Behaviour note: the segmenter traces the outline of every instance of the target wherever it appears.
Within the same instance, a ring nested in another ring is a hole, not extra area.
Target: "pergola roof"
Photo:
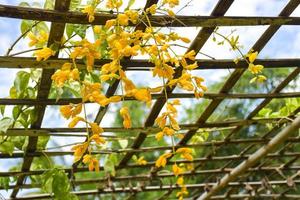
[[[300,118],[296,117],[300,110],[299,106],[287,119],[277,118],[254,118],[258,113],[274,99],[281,98],[293,98],[300,97],[300,92],[282,92],[286,86],[300,74],[300,59],[279,59],[271,58],[256,60],[267,68],[293,68],[292,72],[278,85],[271,92],[250,94],[238,93],[231,93],[232,89],[247,69],[248,64],[242,61],[237,65],[230,59],[198,59],[199,66],[196,70],[215,69],[232,69],[233,71],[217,93],[207,92],[203,97],[211,101],[195,123],[179,125],[185,131],[184,136],[176,145],[175,149],[185,146],[196,148],[209,148],[213,146],[215,150],[203,156],[198,156],[192,161],[181,161],[182,163],[190,162],[195,164],[195,171],[185,172],[188,177],[200,176],[205,177],[203,182],[195,184],[187,184],[187,188],[191,190],[191,199],[224,199],[273,198],[300,199],[300,195],[293,191],[294,186],[299,187],[300,180],[298,176],[300,168],[299,158],[300,152],[294,151],[292,147],[299,145],[300,138],[297,132],[300,125]],[[17,196],[20,190],[34,188],[40,186],[25,183],[26,176],[41,174],[46,170],[29,170],[34,158],[45,154],[49,156],[59,156],[72,155],[73,151],[55,151],[49,150],[41,151],[37,149],[38,136],[77,137],[86,137],[85,128],[60,128],[56,127],[46,128],[41,128],[47,105],[66,105],[70,103],[80,103],[81,99],[72,98],[55,100],[48,97],[51,86],[51,76],[67,59],[57,57],[58,53],[47,61],[37,62],[35,58],[25,57],[0,57],[0,68],[42,68],[42,75],[36,99],[0,99],[0,105],[29,105],[34,106],[37,112],[37,120],[32,124],[30,129],[9,129],[6,134],[12,136],[29,136],[29,141],[26,151],[16,151],[11,155],[0,153],[1,162],[5,162],[5,158],[23,158],[22,171],[12,172],[0,172],[0,176],[12,176],[17,177],[16,184],[8,186],[12,189],[10,199],[37,199],[50,198],[50,194],[33,195],[26,197]],[[157,199],[166,199],[175,190],[180,187],[175,184],[167,185],[150,183],[173,176],[173,173],[166,173],[155,167],[155,161],[151,161],[142,166],[128,162],[135,153],[171,150],[172,146],[163,146],[145,147],[144,142],[149,134],[159,130],[154,125],[154,121],[161,111],[166,102],[163,94],[153,94],[155,101],[142,127],[135,127],[128,129],[120,127],[104,127],[104,132],[139,132],[131,146],[125,149],[110,149],[91,152],[95,154],[108,154],[115,153],[124,155],[115,169],[120,170],[128,168],[142,168],[150,170],[148,174],[111,177],[110,181],[119,182],[122,186],[116,188],[109,186],[93,190],[73,191],[78,195],[117,193],[129,193],[128,198],[134,198],[138,192],[165,191],[165,194]],[[200,51],[217,26],[250,26],[267,25],[268,27],[251,48],[259,52],[263,49],[282,25],[300,25],[300,17],[289,17],[300,3],[300,0],[290,0],[277,17],[224,17],[225,13],[234,2],[233,0],[220,0],[209,16],[178,16],[178,22],[167,16],[151,16],[150,19],[156,27],[164,26],[177,27],[185,25],[191,27],[202,27],[188,50]],[[50,10],[4,5],[0,5],[0,17],[6,17],[51,22],[48,46],[60,40],[64,33],[66,23],[87,24],[86,14],[69,10],[70,0],[56,0],[54,10]],[[207,121],[225,99],[261,99],[260,103],[243,119],[224,121]],[[214,129],[219,128],[229,129],[229,134],[222,140],[205,142],[198,144],[189,144],[190,139],[197,133],[200,128]],[[72,167],[63,169],[67,172],[73,185],[108,183],[108,178],[86,179],[78,180],[74,179],[74,174],[89,170],[85,167],[80,167],[78,163],[74,163]],[[245,127],[258,126],[265,123],[271,123],[276,124],[274,128],[260,136],[248,138],[235,138],[236,134]],[[121,62],[124,70],[133,72],[148,71],[153,67],[147,60],[141,60],[126,59]],[[167,88],[167,94],[169,98],[194,98],[194,94],[173,92],[175,87]],[[95,24],[103,25],[105,21],[117,17],[113,14],[95,14]],[[100,124],[108,110],[109,106],[99,108],[94,121]],[[116,93],[119,83],[118,79],[106,90],[106,96],[111,97]],[[234,144],[240,148],[240,152],[224,155],[223,149]],[[249,175],[254,174],[267,175],[268,179],[263,178],[259,181],[246,179]],[[279,188],[280,193],[267,193],[263,188],[268,186]],[[143,181],[145,186],[129,186],[125,184],[129,181]],[[95,65],[97,69],[109,60],[96,60]],[[176,68],[174,77],[179,77],[182,72],[182,68]],[[147,0],[146,7],[153,5],[158,0]],[[83,68],[85,63],[78,61],[78,67]],[[248,190],[251,192],[240,194],[239,190]],[[114,136],[104,134],[104,137],[113,138]],[[145,29],[143,24],[136,29]],[[170,158],[167,165],[174,163]],[[207,163],[214,163],[213,167]],[[131,97],[124,100],[133,100]]]

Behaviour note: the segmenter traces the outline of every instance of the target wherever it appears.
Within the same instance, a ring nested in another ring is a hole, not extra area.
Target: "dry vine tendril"
[[[161,130],[156,135],[157,141],[165,138],[172,141],[173,151],[161,154],[154,165],[158,168],[165,167],[168,159],[174,156],[182,158],[189,161],[193,161],[193,149],[184,147],[175,150],[175,139],[184,137],[179,132],[180,128],[177,118],[177,106],[181,105],[179,99],[169,101],[166,89],[177,86],[186,91],[193,92],[196,98],[201,98],[207,89],[203,83],[204,79],[198,76],[192,75],[191,70],[197,69],[196,52],[192,50],[182,55],[177,55],[173,49],[177,47],[176,42],[190,43],[189,39],[181,36],[174,32],[164,33],[161,29],[152,27],[149,16],[158,13],[168,15],[176,21],[176,16],[172,9],[179,4],[179,0],[164,0],[159,4],[155,4],[145,10],[133,10],[127,9],[121,13],[122,0],[94,0],[81,11],[87,14],[87,19],[91,24],[95,19],[94,15],[97,11],[97,6],[104,2],[107,9],[116,13],[117,18],[106,21],[105,26],[92,26],[96,38],[93,42],[85,38],[78,40],[70,41],[71,37],[63,42],[62,48],[68,51],[70,62],[64,63],[62,67],[51,76],[57,90],[70,83],[76,83],[80,89],[81,103],[61,106],[59,111],[63,117],[69,120],[69,128],[74,128],[80,121],[86,125],[87,137],[85,141],[74,146],[74,162],[81,161],[88,166],[90,171],[100,171],[99,159],[92,155],[93,148],[97,145],[102,146],[107,142],[101,135],[104,131],[98,124],[88,120],[85,103],[93,102],[103,106],[124,101],[124,97],[132,97],[151,106],[152,93],[164,92],[166,100],[165,111],[155,121]],[[126,74],[121,64],[122,59],[138,55],[147,55],[154,66],[152,71],[153,77],[161,78],[161,85],[155,88],[145,87],[139,88]],[[34,46],[41,49],[35,51],[36,61],[44,61],[54,55],[58,49],[45,46],[48,39],[48,34],[44,32],[34,33],[30,32],[26,35],[30,40],[29,46]],[[193,170],[193,165],[176,162],[172,166],[172,170],[177,179],[177,183],[181,189],[176,196],[181,199],[188,194],[183,175],[185,171]],[[251,52],[246,55],[241,54],[242,58],[249,64],[249,69],[255,76],[251,81],[263,82],[266,78],[261,73],[264,66],[253,64],[257,56],[257,52]],[[94,63],[96,59],[108,59],[111,61],[100,67],[99,81],[92,81],[84,76],[77,63],[81,59],[86,65],[87,74],[95,74]],[[108,97],[101,91],[105,84],[110,84],[116,80],[120,81],[122,94]],[[129,109],[124,106],[119,111],[123,121],[124,128],[131,128],[131,119]],[[214,33],[229,43],[232,49],[240,52],[238,44],[238,38],[230,38],[222,35],[215,31]],[[136,158],[136,164],[143,165],[148,163],[143,157]],[[182,76],[174,78],[175,69],[182,67]],[[145,25],[145,30],[134,29],[134,26]]]

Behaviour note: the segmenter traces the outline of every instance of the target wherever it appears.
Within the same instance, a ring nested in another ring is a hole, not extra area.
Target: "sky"
[[[285,26],[280,29],[262,51],[259,55],[260,58],[300,58],[300,26]],[[277,16],[281,9],[287,4],[288,0],[236,0],[225,15],[228,16]],[[3,56],[11,45],[20,34],[20,19],[0,18],[0,55]],[[220,28],[220,32],[227,33],[234,29],[236,34],[240,36],[240,42],[243,46],[242,52],[246,53],[265,30],[268,26],[259,26],[255,27],[224,27]],[[178,14],[185,15],[209,15],[218,0],[194,0],[191,4]],[[234,58],[238,55],[233,52],[228,51],[228,48],[221,47],[217,45],[210,39],[200,51],[218,59],[225,58]],[[0,98],[8,97],[10,87],[12,86],[15,75],[18,70],[14,69],[4,69],[0,68]],[[48,107],[46,113],[42,127],[66,127],[67,122],[59,116],[57,110],[52,107]],[[157,79],[151,77],[149,72],[131,72],[127,75],[141,85],[150,83],[151,87],[157,85]],[[218,81],[221,76],[225,76],[229,74],[228,70],[221,70],[216,73],[211,70],[198,71],[208,82],[212,83]],[[182,35],[193,40],[200,28],[178,28],[174,30]],[[110,111],[103,121],[102,126],[110,126],[115,108],[111,108]],[[27,49],[28,40],[24,39],[16,47],[13,52],[18,52]],[[15,163],[8,160],[0,161],[0,171],[6,171],[8,166]],[[18,5],[22,1],[16,0],[0,0],[0,4]],[[88,111],[92,117],[95,116],[98,106],[91,104],[88,107]],[[300,6],[293,12],[292,16],[300,17]],[[137,1],[136,7],[141,7],[145,1]],[[67,141],[61,140],[57,140],[57,144],[63,144]],[[182,5],[187,3],[189,0],[181,0]],[[207,58],[199,54],[196,58]],[[27,54],[22,54],[22,56],[33,56],[29,53]],[[177,49],[178,52],[183,52],[183,49]],[[28,3],[33,3],[34,1],[27,0]],[[44,1],[35,1],[42,4]],[[71,163],[72,158],[68,159]],[[1,192],[6,196],[6,193]],[[187,102],[189,105],[191,102]]]

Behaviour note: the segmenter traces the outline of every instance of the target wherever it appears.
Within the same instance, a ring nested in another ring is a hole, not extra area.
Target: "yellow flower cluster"
[[[249,62],[248,70],[253,74],[256,76],[250,80],[250,83],[255,82],[260,82],[258,83],[264,82],[267,78],[263,75],[261,74],[264,67],[264,66],[259,64],[257,65],[253,64],[256,59],[256,58],[258,54],[258,52],[252,52],[247,55]]]
[[[182,55],[177,55],[173,50],[173,43],[179,42],[190,43],[189,39],[181,36],[174,32],[164,33],[152,27],[148,15],[163,11],[170,16],[176,18],[175,13],[170,9],[179,4],[179,0],[164,0],[158,5],[154,4],[145,11],[131,10],[125,10],[122,14],[119,10],[123,3],[122,0],[106,0],[106,8],[117,11],[117,17],[114,19],[107,20],[104,26],[94,26],[95,41],[92,42],[86,39],[70,42],[70,58],[73,63],[65,63],[60,70],[58,70],[53,74],[52,79],[57,87],[62,87],[69,81],[75,81],[79,83],[80,87],[80,94],[82,98],[82,103],[61,106],[60,111],[63,117],[70,120],[68,127],[73,128],[80,122],[85,124],[91,133],[85,142],[76,145],[72,148],[75,162],[82,160],[84,164],[88,165],[90,171],[99,171],[100,167],[98,158],[91,154],[92,144],[103,145],[105,142],[105,138],[101,137],[102,129],[98,124],[90,122],[84,117],[80,116],[86,102],[93,102],[97,103],[101,106],[106,106],[111,103],[121,102],[125,97],[134,98],[139,101],[151,106],[152,98],[151,93],[165,91],[169,87],[177,86],[184,90],[193,92],[197,98],[202,97],[207,88],[203,85],[204,79],[200,77],[192,75],[190,71],[198,68],[195,51],[190,51]],[[152,75],[161,79],[163,83],[155,88],[151,88],[146,86],[138,88],[132,80],[126,76],[121,61],[127,58],[136,56],[139,55],[149,56],[149,62],[153,64]],[[182,138],[182,134],[178,133],[180,129],[177,119],[177,111],[176,107],[180,105],[180,100],[169,101],[166,95],[166,111],[161,114],[154,122],[162,129],[156,135],[156,140],[161,140],[164,136],[171,137],[172,141],[175,137]],[[76,64],[78,58],[84,61],[88,73],[94,73],[95,59],[103,59],[103,58],[111,60],[99,67],[99,81],[91,81],[81,75]],[[155,163],[155,167],[165,167],[168,159],[174,155],[178,155],[184,159],[189,161],[193,160],[192,151],[190,148],[180,148],[170,153],[165,153],[158,158]],[[172,171],[177,178],[177,184],[181,186],[181,191],[177,193],[177,197],[181,199],[188,194],[187,190],[184,184],[183,172],[191,169],[181,164],[175,163],[172,167]],[[120,80],[122,95],[108,97],[103,93],[102,88],[105,84],[110,84],[116,80]],[[91,24],[95,19],[96,9],[100,1],[94,0],[81,11],[87,14],[88,20]],[[119,112],[123,120],[123,126],[130,129],[132,125],[128,107],[122,107]],[[45,47],[35,53],[38,61],[45,60],[55,53],[51,48]],[[41,32],[39,37],[32,34],[28,35],[31,40],[30,45],[35,45],[44,41],[46,35]],[[137,29],[133,32],[128,26],[137,24],[142,22],[147,26],[145,30],[141,30]],[[147,161],[141,156],[134,161],[139,165],[146,165]],[[175,68],[180,68],[182,75],[174,79]]]
[[[122,116],[123,120],[123,124],[124,128],[131,128],[131,121],[129,113],[128,107],[122,107],[120,110],[120,115]]]
[[[76,58],[85,58],[86,60],[87,69],[90,73],[93,70],[94,62],[95,59],[99,59],[101,56],[100,52],[98,51],[98,47],[99,47],[101,42],[100,40],[96,40],[95,43],[92,43],[87,40],[88,39],[84,39],[77,43],[77,48],[76,46],[70,56],[73,60],[74,62]]]
[[[34,35],[33,32],[30,32],[26,35],[29,37],[30,41],[28,45],[30,46],[28,47],[37,46],[44,46],[48,40],[48,33],[44,32],[46,31],[40,31],[38,35]]]
[[[70,63],[66,63],[62,66],[61,70],[56,71],[52,76],[51,79],[55,82],[56,86],[61,87],[64,85],[67,80],[79,81],[79,70],[76,68],[72,69],[72,64]]]
[[[175,134],[176,131],[180,130],[180,128],[176,119],[177,117],[177,110],[175,107],[176,105],[180,105],[180,101],[179,100],[175,100],[171,102],[168,102],[166,105],[166,112],[163,112],[160,116],[156,118],[155,123],[163,130],[156,134],[156,138],[158,141],[162,139],[164,135],[165,136],[171,136],[175,135],[176,136],[180,138],[183,137],[179,134]],[[167,127],[167,122],[169,122],[170,127]]]
[[[54,56],[55,54],[55,50],[54,52],[51,48],[45,47],[43,49],[35,51],[36,60],[38,61],[42,61],[43,59],[43,61],[47,60],[50,56]]]

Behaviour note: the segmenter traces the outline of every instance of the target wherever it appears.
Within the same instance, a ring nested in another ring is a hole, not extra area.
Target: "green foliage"
[[[7,133],[5,132],[9,129],[7,128],[10,128],[13,123],[13,120],[11,118],[5,117],[1,119],[0,122],[0,133]]]
[[[104,164],[104,170],[106,174],[110,174],[111,176],[115,176],[116,174],[116,173],[115,167],[118,163],[117,155],[113,153],[113,154],[108,155],[105,157]]]
[[[53,198],[56,200],[79,200],[79,198],[75,195],[71,193],[70,192],[70,183],[68,178],[64,171],[57,168],[53,168],[43,174],[43,178],[42,189],[46,192],[53,194]]]
[[[8,177],[0,177],[0,188],[3,188],[7,191],[9,188],[10,178]]]

